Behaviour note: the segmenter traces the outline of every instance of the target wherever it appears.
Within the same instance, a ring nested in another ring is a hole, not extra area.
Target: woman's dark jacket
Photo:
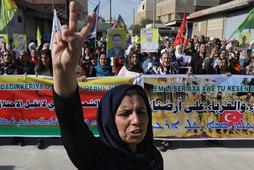
[[[74,95],[66,98],[59,97],[54,91],[54,97],[55,107],[61,131],[61,135],[65,149],[66,149],[69,156],[74,165],[79,169],[88,170],[163,170],[163,160],[160,153],[153,145],[153,138],[151,117],[151,109],[147,97],[144,99],[148,109],[148,124],[146,137],[144,139],[137,147],[137,152],[135,153],[131,152],[126,144],[120,138],[118,134],[114,120],[114,115],[122,99],[127,91],[132,88],[139,88],[143,90],[140,86],[134,85],[120,85],[105,94],[100,103],[97,114],[97,126],[100,134],[99,138],[95,138],[84,121],[78,87]]]

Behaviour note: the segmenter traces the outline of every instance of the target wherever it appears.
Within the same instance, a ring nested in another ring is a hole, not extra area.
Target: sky
[[[112,18],[118,19],[117,18],[120,13],[124,21],[128,27],[133,24],[133,10],[134,8],[136,13],[138,5],[140,2],[140,0],[111,0],[112,2]],[[109,20],[110,14],[110,0],[100,0],[100,16],[101,16],[107,20]],[[88,0],[88,12],[90,13],[95,7],[98,4],[99,0]]]

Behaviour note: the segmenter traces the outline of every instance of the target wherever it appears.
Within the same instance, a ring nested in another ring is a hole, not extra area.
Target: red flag
[[[229,126],[233,126],[234,123],[240,124],[241,123],[240,120],[243,119],[243,114],[242,114],[237,111],[224,111],[221,116],[221,122],[229,123],[228,124]]]
[[[185,34],[184,34],[186,30],[186,26],[187,20],[186,21],[186,16],[185,12],[180,26],[181,27],[179,27],[177,35],[174,42],[174,46],[176,47],[178,45],[183,44],[185,38]]]

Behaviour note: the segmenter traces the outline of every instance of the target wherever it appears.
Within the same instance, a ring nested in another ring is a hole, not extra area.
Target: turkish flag
[[[233,126],[234,123],[238,123],[239,125],[241,124],[240,120],[243,118],[243,114],[242,114],[237,111],[224,111],[221,116],[221,122],[227,122],[229,126]]]

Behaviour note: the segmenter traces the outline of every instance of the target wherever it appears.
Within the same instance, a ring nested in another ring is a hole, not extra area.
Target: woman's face
[[[169,53],[163,53],[162,58],[161,57],[163,65],[165,66],[169,66],[170,65],[171,57],[167,54]]]
[[[131,61],[134,65],[138,65],[139,64],[139,60],[137,55],[135,54],[134,53],[131,57]]]
[[[48,56],[44,54],[42,54],[41,59],[42,63],[44,66],[48,66],[49,64],[49,56]]]
[[[206,51],[206,46],[203,44],[201,44],[200,47],[200,51],[201,53],[205,53]]]
[[[36,50],[34,49],[31,50],[31,55],[32,57],[36,57]]]
[[[225,58],[226,54],[226,51],[221,51],[220,56],[221,59]]]
[[[188,42],[187,47],[187,48],[191,48],[192,46],[191,42]]]
[[[101,66],[106,66],[107,64],[107,59],[106,55],[102,54],[100,57],[99,62]]]
[[[226,62],[226,60],[224,59],[222,59],[219,64],[219,68],[224,69],[227,67]]]
[[[6,50],[3,54],[3,59],[4,63],[10,63],[12,61],[12,57],[10,53],[7,51]]]
[[[26,52],[23,50],[21,50],[19,54],[21,56],[19,56],[21,61],[27,61],[28,60],[28,56]]]
[[[119,64],[124,64],[125,62],[125,57],[120,57]]]
[[[169,48],[170,46],[170,41],[166,41],[165,46],[165,48]]]
[[[131,96],[125,96],[117,110],[115,117],[115,121],[118,132],[119,135],[123,142],[127,143],[130,148],[134,146],[134,147],[138,144],[142,142],[142,141],[145,137],[147,129],[148,121],[148,115],[146,106],[144,101],[142,97],[138,95],[133,95]]]
[[[90,55],[91,52],[89,48],[85,48],[85,55],[88,55],[86,56]]]
[[[32,49],[34,50],[31,50],[31,55],[33,60],[38,60],[38,58],[36,50]]]
[[[182,54],[182,47],[180,45],[177,49],[177,52],[180,54]]]

